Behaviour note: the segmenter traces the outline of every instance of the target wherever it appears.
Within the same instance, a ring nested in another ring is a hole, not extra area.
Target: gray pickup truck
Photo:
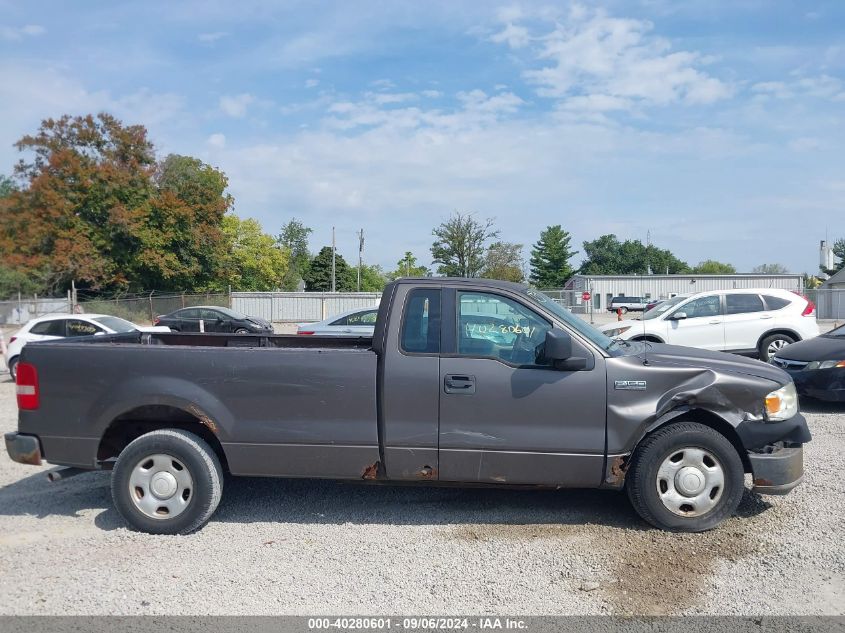
[[[223,475],[326,478],[372,482],[625,489],[636,511],[649,523],[667,530],[696,531],[711,529],[734,512],[743,493],[745,472],[751,474],[755,491],[783,495],[802,481],[802,445],[811,439],[789,375],[771,365],[726,354],[658,344],[622,342],[609,339],[540,293],[517,284],[473,279],[403,279],[386,286],[372,339],[220,334],[134,333],[26,345],[18,367],[19,431],[4,436],[12,460],[37,465],[44,460],[78,470],[110,469],[114,504],[131,527],[151,533],[189,533],[207,523],[221,498]]]

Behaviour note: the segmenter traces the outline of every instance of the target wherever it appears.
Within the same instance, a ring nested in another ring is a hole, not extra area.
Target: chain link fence
[[[230,295],[226,293],[165,293],[161,294],[152,293],[143,295],[125,296],[112,298],[78,299],[74,311],[89,314],[106,314],[119,317],[140,324],[151,324],[157,316],[166,314],[182,308],[203,305],[211,305],[223,307],[230,307]]]

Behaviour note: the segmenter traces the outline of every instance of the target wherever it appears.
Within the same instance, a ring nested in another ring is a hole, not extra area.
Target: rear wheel
[[[18,363],[18,359],[19,358],[15,357],[11,359],[10,358],[8,367],[11,377],[12,381],[15,382],[16,380],[16,374],[17,370],[16,369]]]
[[[244,328],[237,328],[234,333],[237,334],[248,334],[250,333],[248,329]]]
[[[713,429],[699,423],[681,422],[664,427],[644,439],[634,453],[626,480],[628,496],[634,508],[642,518],[656,527],[671,531],[698,532],[710,530],[732,515],[740,502],[744,489],[744,468],[737,450],[726,437]]]
[[[133,529],[153,534],[188,534],[205,525],[218,505],[222,492],[223,473],[218,457],[206,442],[194,434],[179,429],[163,429],[144,434],[129,444],[120,454],[114,466],[111,483],[112,498],[118,511]]]
[[[765,362],[770,362],[778,352],[787,346],[796,342],[793,338],[784,334],[775,334],[763,339],[760,345],[759,352],[759,359]]]
[[[628,308],[624,306],[623,306],[619,308],[619,309],[622,314],[626,314],[628,312]]]

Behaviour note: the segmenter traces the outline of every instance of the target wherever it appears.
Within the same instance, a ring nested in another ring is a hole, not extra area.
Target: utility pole
[[[358,233],[359,243],[358,271],[357,276],[357,291],[361,293],[361,279],[362,261],[362,257],[364,242],[363,229],[360,229]]]
[[[335,228],[333,225],[332,230],[332,271],[331,292],[336,292],[336,247],[335,232]]]
[[[650,251],[651,247],[650,230],[648,230],[647,233],[646,256],[647,271],[646,272],[647,276],[652,274],[650,263]]]
[[[411,253],[407,251],[406,256],[406,277],[410,277],[410,269]]]

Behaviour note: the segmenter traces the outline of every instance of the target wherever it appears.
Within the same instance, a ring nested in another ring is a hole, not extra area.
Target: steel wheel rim
[[[183,513],[191,502],[194,492],[193,480],[188,469],[182,461],[170,455],[164,454],[153,454],[140,459],[131,472],[128,485],[129,497],[135,507],[145,516],[158,520],[171,519]]]
[[[770,342],[767,348],[767,352],[769,359],[770,359],[789,344],[786,340],[782,339],[777,339]]]
[[[725,481],[724,469],[718,459],[709,451],[696,447],[685,447],[672,450],[662,462],[657,472],[656,485],[658,496],[665,508],[677,516],[688,517],[699,517],[713,510],[720,500],[724,491]]]

